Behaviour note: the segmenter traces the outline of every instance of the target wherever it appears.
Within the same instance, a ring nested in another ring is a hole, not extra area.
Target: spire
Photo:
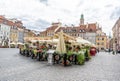
[[[81,13],[81,18],[79,19],[84,19],[84,15],[82,14]]]
[[[80,25],[84,25],[84,16],[85,15],[81,14],[80,23]]]

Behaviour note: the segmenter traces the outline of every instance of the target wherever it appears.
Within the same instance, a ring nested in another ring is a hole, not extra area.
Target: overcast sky
[[[111,32],[112,28],[116,21],[120,16],[120,0],[0,0],[0,15],[4,15],[7,17],[12,18],[16,18],[22,20],[23,24],[28,28],[37,30],[38,29],[40,31],[44,30],[53,22],[61,21],[64,24],[70,25],[73,24],[77,26],[78,24],[79,26],[80,15],[83,14],[84,14],[85,23],[93,23],[98,22],[99,24],[102,28],[105,33],[109,34],[110,31]]]

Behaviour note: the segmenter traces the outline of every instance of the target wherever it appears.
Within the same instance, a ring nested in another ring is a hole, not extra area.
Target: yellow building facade
[[[17,43],[18,41],[18,31],[17,27],[11,27],[11,28],[10,32],[11,30],[10,35],[10,42],[13,43]]]
[[[103,32],[102,31],[101,29],[97,31],[96,40],[96,45],[99,50],[105,50],[107,47],[107,37],[105,33]]]

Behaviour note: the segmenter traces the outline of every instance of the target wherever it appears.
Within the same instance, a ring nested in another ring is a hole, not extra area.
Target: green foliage
[[[30,48],[29,47],[29,44],[25,44],[24,47],[26,49]]]
[[[91,59],[91,57],[89,52],[90,51],[86,49],[84,56],[85,56],[85,59],[89,59],[87,60]]]
[[[85,62],[85,56],[82,54],[78,54],[77,57],[78,60],[78,64],[83,65]]]
[[[90,50],[90,46],[85,46],[84,48],[88,50],[89,48]]]
[[[37,50],[35,49],[34,48],[33,52],[36,56],[37,53]]]
[[[68,53],[70,46],[69,44],[66,44],[66,49]]]
[[[67,55],[72,55],[73,53],[73,52],[69,50],[67,53]]]
[[[15,45],[13,44],[10,45],[11,48],[15,48]]]
[[[88,50],[86,50],[84,56],[85,54],[85,58],[88,58]]]

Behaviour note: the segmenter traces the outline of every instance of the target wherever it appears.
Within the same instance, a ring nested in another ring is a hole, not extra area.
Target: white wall
[[[96,42],[96,33],[86,32],[86,34],[85,39],[95,44]]]
[[[0,24],[0,44],[1,42],[4,38],[4,37],[10,39],[10,28],[12,27],[8,26],[10,25]]]

